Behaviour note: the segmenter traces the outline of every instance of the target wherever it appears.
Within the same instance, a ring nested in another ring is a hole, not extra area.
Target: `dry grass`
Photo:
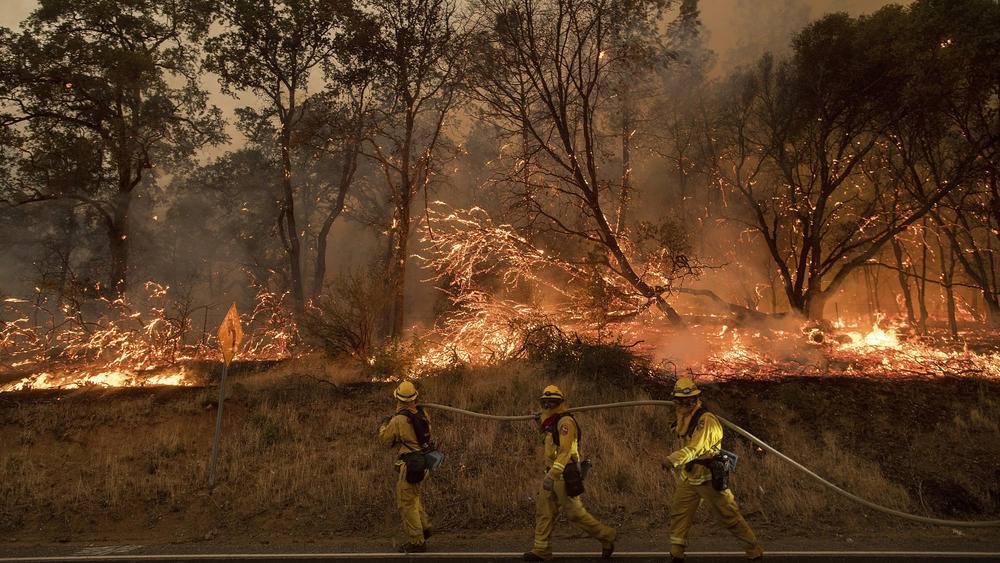
[[[237,537],[328,537],[339,534],[393,533],[398,528],[393,502],[393,455],[377,445],[374,435],[379,418],[392,411],[391,383],[362,383],[357,371],[327,366],[313,358],[283,365],[269,373],[234,380],[226,404],[219,486],[209,495],[205,478],[215,414],[214,388],[33,394],[0,401],[0,532],[36,535],[39,539],[166,536],[179,541],[220,533]],[[505,529],[531,526],[534,494],[542,477],[538,435],[531,423],[503,424],[432,412],[437,442],[448,457],[445,466],[427,485],[427,503],[439,529]],[[913,460],[935,483],[887,474],[879,456],[856,442],[861,427],[847,414],[839,421],[825,414],[823,429],[801,421],[817,415],[818,405],[775,396],[764,409],[740,402],[752,415],[733,416],[731,399],[722,392],[720,409],[828,478],[865,497],[896,508],[932,512],[941,509],[928,488],[951,488],[973,500],[983,515],[1000,511],[998,484],[944,468],[916,445]],[[582,414],[584,452],[596,462],[586,502],[600,518],[626,528],[663,528],[673,481],[660,464],[673,445],[670,433],[671,411],[649,407]],[[875,518],[825,491],[771,456],[760,456],[730,437],[726,444],[742,456],[741,466],[734,478],[734,492],[752,523],[812,522],[851,528],[898,525],[884,518]],[[456,369],[419,383],[423,399],[491,413],[522,413],[534,410],[536,393],[549,381],[533,366],[516,364],[470,371]],[[952,443],[948,456],[994,455],[981,444],[997,442],[1000,402],[986,389],[962,409],[923,430],[939,443]],[[645,398],[663,392],[615,385],[581,377],[554,378],[576,405]]]

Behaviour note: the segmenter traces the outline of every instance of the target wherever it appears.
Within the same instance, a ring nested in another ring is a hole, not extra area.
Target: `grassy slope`
[[[237,380],[226,401],[220,484],[210,496],[204,482],[215,414],[213,388],[102,390],[0,394],[0,533],[25,540],[188,541],[209,537],[299,540],[396,533],[398,524],[392,500],[392,456],[372,439],[379,419],[392,410],[391,384],[344,382],[334,386],[300,375],[322,369],[309,360],[279,366],[267,373]],[[867,498],[900,509],[946,517],[975,518],[1000,517],[1000,382],[961,380],[914,381],[810,380],[771,382],[734,381],[710,387],[710,406],[836,482]],[[449,459],[428,485],[426,499],[439,529],[502,530],[530,527],[540,472],[537,435],[529,423],[503,424],[433,413],[436,437]],[[673,481],[659,465],[673,444],[669,429],[672,412],[650,407],[581,415],[585,453],[596,461],[586,501],[594,513],[612,524],[635,530],[663,530]],[[814,485],[771,456],[756,455],[730,436],[726,444],[743,456],[733,487],[750,521],[775,533],[804,534],[820,529],[892,531],[906,526],[888,517],[866,513]],[[522,413],[535,409],[533,398],[549,379],[538,366],[515,366],[453,371],[420,382],[425,400],[494,413]],[[667,395],[664,386],[602,382],[583,376],[554,377],[576,405]]]

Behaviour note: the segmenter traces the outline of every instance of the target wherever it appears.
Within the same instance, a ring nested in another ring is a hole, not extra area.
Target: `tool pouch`
[[[400,459],[404,462],[406,469],[405,478],[408,483],[415,484],[422,482],[425,476],[426,469],[428,469],[425,454],[422,452],[412,452],[405,454],[401,454]]]
[[[592,464],[589,459],[581,462],[572,462],[568,464],[563,472],[563,478],[566,490],[567,497],[577,497],[585,492],[584,479]]]
[[[738,457],[735,453],[725,450],[719,450],[721,451],[710,459],[696,460],[688,463],[686,467],[689,472],[695,464],[706,466],[710,472],[713,489],[717,491],[723,491],[729,488],[729,476],[735,469],[738,461]]]
[[[708,466],[712,476],[712,482],[713,488],[717,491],[723,491],[729,488],[729,476],[735,469],[738,461],[738,457],[735,453],[725,450],[720,450],[721,451],[709,461]]]

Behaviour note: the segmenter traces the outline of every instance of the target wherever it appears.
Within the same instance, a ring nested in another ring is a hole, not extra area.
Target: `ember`
[[[30,389],[74,389],[88,387],[122,387],[164,385],[187,385],[195,383],[182,365],[190,362],[221,359],[212,334],[193,335],[191,316],[184,317],[168,298],[169,289],[149,282],[144,300],[150,313],[142,313],[129,301],[123,298],[104,302],[106,312],[97,319],[68,318],[47,328],[29,325],[27,316],[0,325],[0,361],[6,361],[13,372],[38,371],[25,377],[0,385],[0,392]],[[242,348],[241,358],[255,360],[278,360],[290,357],[298,338],[296,326],[284,304],[285,295],[262,291],[257,294],[254,308],[243,321],[252,328],[253,339]],[[24,306],[23,302],[8,302],[8,306]]]

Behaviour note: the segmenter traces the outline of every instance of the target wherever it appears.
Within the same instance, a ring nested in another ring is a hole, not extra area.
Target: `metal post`
[[[219,397],[215,430],[211,455],[209,470],[209,488],[214,487],[215,481],[215,473],[221,434],[221,429],[224,399],[224,389],[225,381],[228,369],[228,363],[224,362],[223,365],[222,375],[219,387]]]

